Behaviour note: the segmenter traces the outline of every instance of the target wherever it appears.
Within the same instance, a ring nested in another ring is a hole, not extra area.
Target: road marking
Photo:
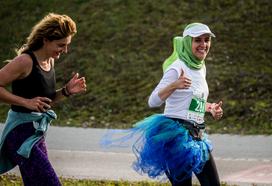
[[[225,177],[224,178],[225,181],[243,182],[247,182],[267,183],[272,183],[272,164],[266,164],[268,165],[264,165],[256,166],[252,168],[242,171],[240,171]]]
[[[248,158],[228,158],[217,157],[213,158],[216,160],[229,161],[241,161],[256,162],[268,162],[266,163],[272,162],[272,159],[262,159]]]

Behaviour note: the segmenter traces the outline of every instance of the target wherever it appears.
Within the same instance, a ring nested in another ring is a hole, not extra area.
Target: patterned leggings
[[[19,167],[23,180],[25,186],[60,186],[61,184],[51,164],[48,159],[47,151],[44,138],[43,138],[37,143],[33,147],[29,158],[28,159],[21,156],[16,152],[24,141],[35,132],[35,130],[32,123],[25,123],[27,124],[22,124],[18,126],[9,133],[5,141],[4,148],[5,152],[13,163],[19,166]]]

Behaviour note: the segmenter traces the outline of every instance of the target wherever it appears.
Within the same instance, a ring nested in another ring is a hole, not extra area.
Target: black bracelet
[[[66,86],[64,86],[61,90],[62,95],[66,96],[64,97],[69,97],[71,95],[67,90]]]

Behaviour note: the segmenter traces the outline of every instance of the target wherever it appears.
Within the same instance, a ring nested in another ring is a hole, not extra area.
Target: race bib
[[[203,123],[204,121],[205,110],[205,106],[206,102],[205,99],[194,95],[192,98],[189,108],[188,112],[187,117],[188,120],[192,120],[198,123]]]

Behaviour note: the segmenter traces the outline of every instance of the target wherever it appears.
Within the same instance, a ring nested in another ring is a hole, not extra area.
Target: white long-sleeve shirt
[[[156,87],[151,94],[149,98],[148,103],[150,107],[158,107],[164,103],[160,98],[158,94],[161,90],[178,79],[181,74],[181,70],[184,70],[184,75],[192,81],[191,87],[188,89],[177,89],[167,98],[165,102],[164,115],[170,117],[174,118],[178,118],[186,120],[193,120],[199,123],[204,122],[204,115],[199,119],[189,118],[188,114],[189,108],[194,94],[202,95],[204,100],[206,101],[209,93],[208,86],[206,80],[206,71],[205,64],[200,70],[194,70],[187,67],[183,61],[177,59],[173,64],[168,67],[159,83]]]

